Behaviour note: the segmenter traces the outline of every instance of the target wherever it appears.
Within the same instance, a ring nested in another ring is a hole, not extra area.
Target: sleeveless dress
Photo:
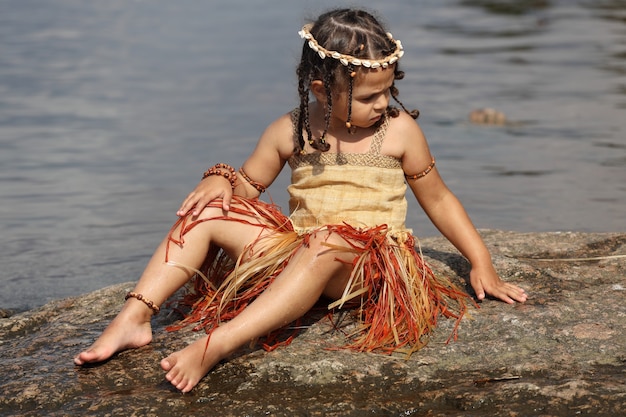
[[[203,266],[192,279],[194,288],[179,302],[192,309],[181,322],[169,327],[171,331],[193,324],[195,330],[203,329],[209,334],[219,323],[233,318],[260,294],[284,268],[296,251],[306,244],[312,234],[337,234],[351,244],[344,248],[333,246],[333,250],[345,250],[355,254],[349,283],[341,298],[328,306],[329,310],[345,307],[354,308],[358,317],[358,331],[350,338],[345,347],[363,351],[381,350],[387,352],[400,350],[410,354],[425,345],[440,315],[457,319],[452,336],[456,337],[456,329],[467,308],[468,296],[445,277],[435,276],[416,249],[417,240],[405,225],[407,208],[405,179],[400,160],[380,153],[389,121],[388,116],[383,119],[372,140],[369,151],[363,154],[321,152],[305,153],[299,151],[295,133],[296,152],[287,161],[292,170],[291,183],[288,187],[290,215],[285,217],[277,206],[255,199],[234,197],[231,206],[232,211],[253,216],[258,222],[259,238],[247,246],[239,259],[233,261],[219,248],[211,248]],[[194,222],[183,216],[174,227],[181,225],[180,232],[169,234],[169,243],[184,244],[184,234],[197,224],[210,218]],[[271,334],[261,345],[267,349],[275,348]],[[219,219],[240,221],[223,215]],[[221,208],[221,200],[210,203]]]

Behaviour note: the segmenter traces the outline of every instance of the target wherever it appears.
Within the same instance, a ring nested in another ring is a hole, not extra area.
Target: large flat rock
[[[626,233],[602,234],[570,233],[518,233],[499,231],[481,231],[502,277],[525,287],[532,298],[526,303],[513,306],[487,299],[460,325],[458,340],[445,344],[454,322],[442,319],[428,346],[407,359],[402,356],[326,349],[344,342],[342,328],[351,328],[349,314],[337,329],[319,314],[309,314],[305,328],[290,346],[268,352],[252,347],[219,365],[190,393],[182,395],[166,382],[158,361],[198,336],[191,331],[165,332],[164,327],[178,318],[167,307],[153,322],[155,337],[149,346],[120,354],[99,366],[75,368],[71,358],[94,340],[122,306],[124,293],[134,286],[130,283],[113,286],[76,298],[55,301],[35,310],[0,319],[1,374],[0,379],[0,416],[270,416],[567,416],[578,415],[611,416],[626,415],[626,258]],[[467,263],[444,238],[423,239],[422,250],[436,271],[465,279],[469,271]]]

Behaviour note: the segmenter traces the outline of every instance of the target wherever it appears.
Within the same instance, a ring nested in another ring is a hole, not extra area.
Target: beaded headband
[[[401,41],[394,39],[391,33],[387,33],[388,38],[396,44],[396,47],[393,53],[382,59],[375,60],[373,59],[366,60],[357,58],[350,55],[342,54],[336,51],[330,51],[326,49],[318,43],[310,32],[310,30],[313,26],[313,24],[306,24],[298,33],[302,39],[308,40],[308,45],[313,51],[317,52],[321,59],[328,57],[339,60],[343,66],[362,66],[368,68],[386,68],[399,60],[404,54],[404,50]]]

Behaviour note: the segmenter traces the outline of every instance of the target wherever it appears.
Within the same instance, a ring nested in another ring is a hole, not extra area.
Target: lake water
[[[303,23],[333,5],[375,6],[407,50],[401,64],[408,76],[398,84],[405,105],[421,109],[420,121],[447,185],[458,195],[478,227],[528,232],[566,230],[600,232],[626,230],[626,5],[625,1],[528,1],[414,0],[353,2],[273,0],[258,2],[232,0],[227,2],[142,0],[3,0],[0,9],[0,308],[21,310],[41,305],[50,300],[88,292],[108,285],[137,279],[153,250],[175,219],[175,210],[206,168],[220,161],[241,165],[267,123],[296,105],[295,70],[301,44],[297,32]],[[471,125],[467,120],[470,110],[480,107],[495,107],[516,123],[503,127]],[[408,223],[420,237],[437,233],[413,201]],[[274,200],[285,207],[288,176],[283,174],[269,191]]]

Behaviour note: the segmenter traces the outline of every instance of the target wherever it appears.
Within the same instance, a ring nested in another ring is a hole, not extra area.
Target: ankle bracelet
[[[141,294],[133,292],[128,292],[125,297],[125,300],[128,300],[130,298],[134,298],[146,304],[153,311],[154,315],[158,314],[160,310],[160,307],[155,304],[154,302],[147,299]]]

